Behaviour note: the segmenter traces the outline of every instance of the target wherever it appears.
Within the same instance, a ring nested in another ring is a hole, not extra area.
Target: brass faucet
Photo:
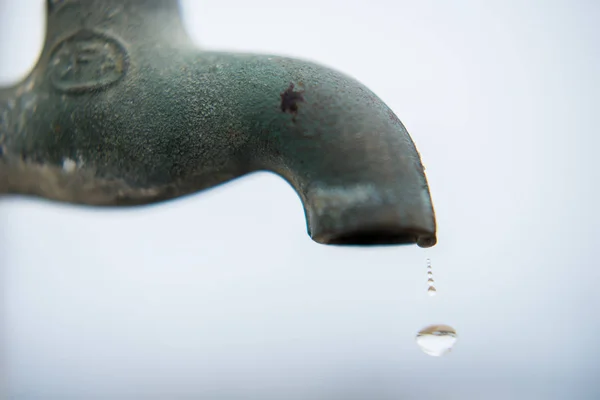
[[[298,193],[304,206],[309,236],[317,242],[327,244],[414,244],[428,248],[436,243],[435,218],[426,177],[416,147],[400,120],[374,93],[350,77],[313,63],[274,55],[237,54],[199,50],[186,33],[177,0],[47,0],[47,33],[41,56],[30,74],[20,83],[8,88],[0,88],[0,194],[32,195],[63,202],[99,206],[130,206],[160,202],[206,189],[254,171],[269,170],[286,179]]]

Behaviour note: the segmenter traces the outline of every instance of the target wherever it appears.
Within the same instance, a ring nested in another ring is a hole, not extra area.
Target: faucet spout
[[[199,51],[182,32],[178,11],[174,0],[93,1],[87,2],[49,2],[49,34],[38,64],[23,82],[9,89],[0,89],[0,194],[12,193],[37,196],[70,203],[107,206],[136,205],[160,202],[206,189],[254,171],[269,170],[285,178],[300,195],[304,208],[309,236],[318,243],[346,245],[415,244],[426,248],[436,244],[435,218],[426,177],[416,147],[400,120],[378,97],[353,78],[313,63],[277,56]],[[139,34],[148,31],[147,27],[128,24],[127,12],[137,21],[163,19],[161,35]],[[72,15],[89,16],[76,24]],[[169,36],[169,24],[173,24],[175,35]]]
[[[256,67],[247,69],[263,83],[272,82],[273,90],[254,94],[256,107],[246,106],[254,112],[251,124],[260,128],[251,133],[252,145],[263,150],[255,155],[257,164],[281,175],[297,190],[303,202],[309,235],[318,243],[344,245],[417,244],[422,247],[430,247],[436,244],[435,217],[425,173],[418,152],[406,129],[393,112],[373,93],[357,81],[338,72],[310,63],[289,59],[268,57],[254,61]],[[279,108],[275,109],[274,99],[280,100]]]

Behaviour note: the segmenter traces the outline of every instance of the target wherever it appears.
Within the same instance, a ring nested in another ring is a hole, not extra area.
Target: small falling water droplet
[[[446,354],[451,351],[457,340],[457,334],[454,328],[447,325],[431,325],[420,330],[416,337],[416,342],[423,352],[429,355],[438,357]]]
[[[431,297],[432,296],[436,295],[436,289],[434,286],[433,273],[431,269],[431,260],[427,258],[426,262],[427,266],[427,275],[428,279],[427,283],[429,287],[428,289],[428,293]]]

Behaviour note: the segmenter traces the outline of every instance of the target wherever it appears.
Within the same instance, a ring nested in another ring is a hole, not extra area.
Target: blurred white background
[[[11,399],[263,399],[309,400],[466,399],[600,399],[600,311],[598,249],[600,245],[598,127],[600,80],[600,3],[590,0],[507,1],[383,0],[364,1],[312,0],[285,2],[278,0],[187,0],[182,2],[188,31],[203,48],[283,54],[313,60],[345,72],[366,84],[396,112],[414,139],[425,163],[439,222],[438,246],[425,250],[414,247],[348,248],[317,245],[308,238],[300,201],[286,182],[271,174],[257,174],[204,193],[149,208],[110,211],[71,207],[31,199],[7,198],[0,201],[1,379],[4,396]],[[21,79],[33,67],[42,44],[45,21],[42,0],[0,0],[0,83],[5,85]],[[448,323],[457,329],[460,341],[448,356],[434,359],[421,352],[413,342],[417,330],[431,323]],[[431,257],[439,294],[432,299],[426,295],[425,258]]]

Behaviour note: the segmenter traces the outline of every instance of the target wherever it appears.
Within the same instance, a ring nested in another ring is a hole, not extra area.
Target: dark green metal
[[[71,203],[108,206],[149,204],[197,192],[254,171],[267,170],[279,174],[296,189],[304,205],[309,234],[317,242],[331,244],[381,244],[414,243],[426,248],[436,243],[435,219],[425,174],[413,142],[399,119],[376,95],[350,77],[313,63],[277,56],[199,51],[184,31],[177,0],[53,0],[47,2],[48,22],[45,44],[37,65],[24,81],[11,88],[0,89],[0,193],[30,195]]]

